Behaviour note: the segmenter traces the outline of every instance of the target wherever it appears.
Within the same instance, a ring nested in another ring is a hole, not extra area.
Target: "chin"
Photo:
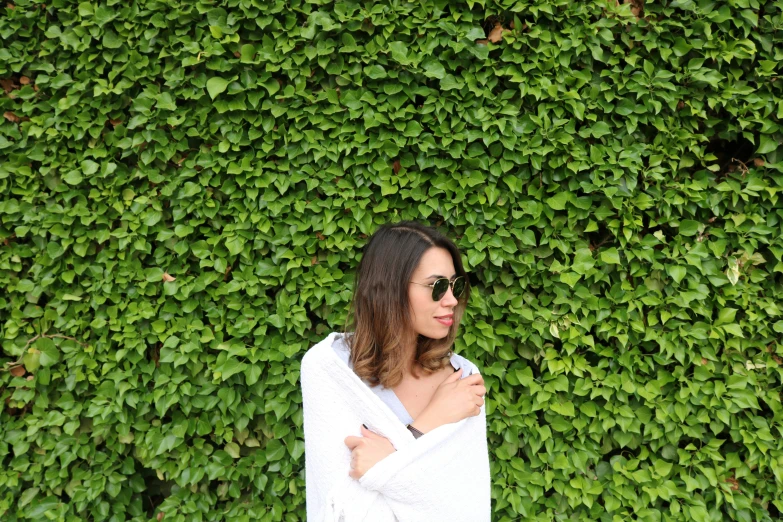
[[[449,336],[450,328],[442,332],[435,330],[423,333],[419,333],[420,336],[426,338],[436,340],[440,340]]]
[[[429,338],[440,340],[445,338],[449,336],[450,330],[450,326],[449,328],[445,328],[444,331],[438,332],[432,332],[432,335],[426,335],[426,337],[431,337]]]

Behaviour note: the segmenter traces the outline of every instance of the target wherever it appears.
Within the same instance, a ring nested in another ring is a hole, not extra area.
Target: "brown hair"
[[[373,386],[380,384],[389,389],[400,383],[408,363],[406,346],[416,343],[416,360],[428,375],[442,368],[447,364],[469,293],[467,275],[462,264],[459,251],[455,244],[434,229],[411,221],[383,225],[373,234],[365,248],[357,270],[347,331],[354,330],[347,338],[354,372]],[[415,334],[412,327],[409,300],[409,282],[424,253],[431,247],[441,247],[451,254],[456,274],[465,278],[466,288],[454,310],[454,321],[446,338],[434,339]]]

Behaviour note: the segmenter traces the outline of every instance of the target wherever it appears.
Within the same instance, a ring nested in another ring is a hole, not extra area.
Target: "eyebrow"
[[[436,275],[438,274],[434,275],[431,275],[426,278],[427,279],[437,278],[436,279],[442,278],[446,278],[450,280],[456,277],[458,275],[456,274],[452,275],[454,276],[448,277],[441,275]]]

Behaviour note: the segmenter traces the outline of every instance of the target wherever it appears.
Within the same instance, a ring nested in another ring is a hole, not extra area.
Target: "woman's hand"
[[[377,463],[395,451],[395,449],[389,440],[384,437],[373,432],[362,426],[361,431],[362,437],[348,436],[344,441],[346,445],[351,451],[351,470],[348,475],[357,480],[362,477],[365,473]]]
[[[457,422],[468,417],[478,415],[484,403],[483,397],[486,393],[483,379],[480,374],[471,375],[461,380],[462,368],[442,382],[438,387],[430,402],[424,410],[411,425],[424,433],[444,424]]]

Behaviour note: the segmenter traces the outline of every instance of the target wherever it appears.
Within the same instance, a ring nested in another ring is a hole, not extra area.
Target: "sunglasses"
[[[411,281],[411,283],[432,288],[432,297],[433,301],[439,301],[443,298],[450,287],[455,298],[459,299],[466,287],[465,277],[459,276],[452,281],[446,278],[441,278],[430,284],[418,283]]]

